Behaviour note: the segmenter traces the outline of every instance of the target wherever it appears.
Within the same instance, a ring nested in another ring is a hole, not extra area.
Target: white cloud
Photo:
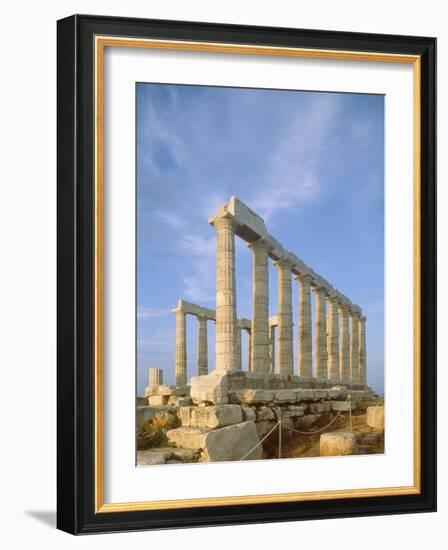
[[[169,312],[169,309],[156,308],[142,307],[138,307],[137,310],[137,318],[140,319],[154,318],[166,316]]]
[[[158,217],[169,226],[175,229],[179,229],[185,226],[186,222],[183,218],[172,212],[162,211],[164,210],[160,210],[156,212],[157,217]]]

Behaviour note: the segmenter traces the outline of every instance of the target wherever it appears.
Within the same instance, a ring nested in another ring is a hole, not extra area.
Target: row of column
[[[315,295],[314,373],[317,378],[337,380],[346,383],[366,385],[366,360],[365,317],[360,316],[359,308],[354,307],[349,310],[348,306],[339,302],[337,297],[329,296],[325,288],[312,286],[312,278],[308,275],[294,275],[299,284],[298,363],[298,375],[306,377],[313,377],[312,346],[311,287]],[[238,362],[238,330],[236,320],[236,303],[234,221],[231,215],[225,214],[214,219],[213,224],[217,232],[216,315],[216,368],[220,370],[235,369]],[[250,245],[253,255],[252,329],[251,362],[253,371],[267,373],[271,370],[270,350],[272,343],[269,321],[268,267],[270,244],[262,239]],[[275,262],[278,272],[278,304],[277,373],[291,376],[294,372],[292,292],[292,264],[285,259]]]
[[[176,331],[175,360],[175,382],[177,386],[187,385],[187,356],[186,333],[186,317],[187,313],[178,307],[173,310],[176,316]],[[198,335],[197,358],[198,375],[208,374],[208,351],[207,318],[203,316],[197,315],[198,325]]]

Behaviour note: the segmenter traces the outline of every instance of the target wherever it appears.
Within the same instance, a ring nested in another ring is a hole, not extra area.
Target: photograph
[[[385,453],[384,320],[384,207],[385,95],[373,94],[136,82],[135,86],[136,238],[136,463],[138,467],[210,462],[289,459]]]

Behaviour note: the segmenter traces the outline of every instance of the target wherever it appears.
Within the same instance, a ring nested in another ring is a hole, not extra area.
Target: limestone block
[[[316,398],[315,397],[315,390],[311,389],[298,389],[294,391],[296,397],[296,401],[304,401],[312,399]]]
[[[379,431],[384,431],[384,406],[368,406],[367,409],[367,417],[366,421],[367,425]]]
[[[148,404],[148,399],[147,397],[143,397],[137,396],[136,399],[136,405],[139,406],[147,406]]]
[[[273,410],[269,407],[263,406],[258,409],[256,413],[257,421],[260,422],[260,421],[273,420],[275,419],[275,415]]]
[[[213,370],[210,374],[191,378],[191,387],[190,396],[194,403],[199,403],[204,402],[216,404],[226,404],[229,402],[228,398],[229,384],[227,375],[225,372]]]
[[[193,407],[191,411],[191,426],[203,428],[220,428],[222,427],[240,423],[243,421],[243,416],[241,406],[229,404],[231,405],[219,405],[203,407]]]
[[[303,416],[305,411],[305,407],[301,406],[295,406],[291,405],[287,407],[288,413],[289,413],[288,416],[292,417],[296,417]]]
[[[180,397],[175,395],[171,395],[168,400],[168,404],[177,407],[182,407],[189,406],[191,403],[191,399],[188,397]]]
[[[174,394],[176,387],[171,385],[159,385],[157,391],[157,395],[164,396],[169,396]]]
[[[243,421],[248,421],[257,419],[256,418],[256,414],[255,410],[251,407],[244,407],[243,405],[242,409],[243,415]]]
[[[190,427],[191,425],[191,413],[194,407],[188,406],[184,407],[180,407],[178,411],[178,415],[181,422],[182,426]]]
[[[150,396],[148,399],[149,405],[153,407],[163,406],[167,404],[169,396],[167,395],[153,395],[155,396]]]
[[[208,432],[205,437],[205,442],[202,460],[213,462],[220,461],[241,460],[249,451],[253,451],[244,459],[246,460],[262,458],[262,450],[261,445],[253,449],[260,441],[254,421],[248,421],[214,430]]]
[[[314,397],[317,399],[324,399],[328,397],[328,390],[324,389],[315,389],[314,392]]]
[[[327,391],[327,394],[328,398],[332,399],[336,399],[340,397],[343,392],[342,390],[332,388]]]
[[[356,437],[354,434],[347,432],[330,432],[320,435],[320,456],[336,456],[357,454],[358,450],[357,446]]]
[[[274,392],[269,390],[255,390],[250,389],[237,392],[242,402],[246,404],[265,404],[273,401],[274,396]]]
[[[168,450],[151,450],[137,451],[137,466],[154,465],[165,464],[168,459],[172,456],[172,450],[170,449]]]
[[[183,448],[201,449],[205,447],[206,436],[209,430],[195,427],[180,427],[167,431],[167,438],[178,447]]]
[[[308,408],[309,408],[310,413],[321,413],[325,411],[325,407],[323,403],[310,403]]]
[[[296,393],[295,391],[291,390],[278,390],[277,392],[276,390],[274,397],[274,401],[277,403],[295,403],[297,398]]]
[[[349,411],[351,407],[352,411],[356,409],[357,407],[356,403],[352,401],[351,402],[347,401],[332,401],[331,403],[331,407],[333,411]]]

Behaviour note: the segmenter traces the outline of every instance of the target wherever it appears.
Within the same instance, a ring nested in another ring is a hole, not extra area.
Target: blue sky
[[[137,389],[140,396],[147,383],[147,368],[163,367],[165,383],[174,382],[175,319],[171,309],[180,298],[213,308],[215,301],[215,231],[206,221],[234,194],[264,218],[270,233],[359,306],[367,317],[367,354],[368,382],[378,391],[383,392],[384,332],[384,96],[138,83],[136,91],[137,150]],[[244,242],[237,238],[237,315],[251,318],[251,253]],[[195,375],[197,320],[187,316],[188,375]],[[276,314],[277,300],[276,268],[270,265],[270,315]],[[214,326],[209,322],[209,369],[214,366]],[[298,287],[293,281],[294,323],[297,328]],[[246,368],[246,339],[243,335],[243,368]]]

